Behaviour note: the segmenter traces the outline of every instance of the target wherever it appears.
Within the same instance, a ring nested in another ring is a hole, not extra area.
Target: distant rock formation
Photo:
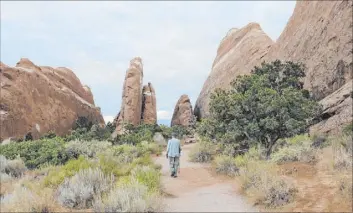
[[[143,87],[142,93],[143,97],[142,104],[142,115],[141,120],[142,118],[142,123],[147,124],[156,124],[157,120],[157,116],[156,101],[155,91],[151,83],[149,83]]]
[[[142,88],[143,78],[143,67],[142,60],[139,56],[130,61],[130,66],[126,73],[123,89],[121,109],[119,113],[114,120],[113,124],[117,127],[112,136],[115,137],[119,134],[125,133],[123,128],[125,124],[131,124],[135,126],[139,125],[142,123],[151,124],[155,124],[157,120],[156,103],[155,91],[154,90],[151,83],[143,87]]]
[[[195,114],[199,119],[207,116],[209,112],[209,103],[211,94],[216,88],[229,89],[231,81],[240,75],[249,74],[253,67],[260,64],[261,60],[268,51],[273,42],[262,30],[259,24],[255,23],[251,23],[240,29],[231,29],[223,39],[217,51],[217,55],[213,63],[212,70],[203,86],[195,105]]]
[[[296,62],[303,62],[306,66],[306,77],[304,80],[304,87],[310,91],[312,95],[324,105],[326,113],[322,115],[323,121],[312,129],[316,131],[325,133],[338,131],[340,127],[352,121],[352,105],[346,104],[352,101],[351,97],[342,94],[342,91],[347,91],[352,82],[353,71],[352,54],[352,1],[297,1],[294,11],[279,39],[274,43],[268,39],[256,24],[250,24],[240,30],[248,33],[251,40],[236,40],[239,36],[239,30],[232,29],[221,43],[210,75],[205,83],[196,103],[195,110],[195,114],[200,118],[207,117],[209,110],[208,106],[210,94],[217,88],[227,89],[229,82],[235,79],[238,75],[248,74],[253,67],[259,64],[263,61],[272,61],[278,59],[283,61],[288,60]],[[225,45],[228,40],[237,41],[239,42],[229,42]],[[258,27],[249,27],[253,25]],[[336,97],[342,95],[342,97]]]
[[[192,127],[190,126],[194,125],[194,118],[192,106],[189,97],[186,95],[182,95],[179,99],[175,107],[171,123],[171,126],[175,126],[178,125],[186,127]]]
[[[80,81],[70,69],[64,68],[54,68],[47,66],[37,66],[27,58],[22,58],[16,65],[16,67],[10,67],[2,63],[0,72],[1,82],[0,111],[0,124],[1,128],[0,135],[0,139],[4,140],[11,137],[19,139],[30,133],[35,140],[51,130],[58,135],[65,135],[71,130],[75,122],[78,117],[87,117],[89,121],[95,124],[104,125],[104,121],[99,108],[94,105],[93,96],[91,92],[87,86],[83,86]]]

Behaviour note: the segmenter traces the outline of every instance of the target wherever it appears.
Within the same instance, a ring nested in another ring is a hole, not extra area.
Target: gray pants
[[[169,157],[169,161],[171,174],[173,174],[177,175],[178,169],[179,169],[179,165],[180,161],[179,162],[179,157]]]

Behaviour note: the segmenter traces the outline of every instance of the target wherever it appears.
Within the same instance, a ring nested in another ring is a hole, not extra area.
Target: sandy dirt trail
[[[188,161],[189,152],[193,145],[184,145],[182,148],[182,154],[180,163],[181,169],[177,179],[170,176],[168,161],[165,156],[165,152],[159,157],[155,159],[157,164],[158,163],[162,165],[162,181],[166,195],[165,202],[166,205],[165,212],[253,212],[258,211],[245,201],[241,196],[236,193],[235,183],[228,179],[213,175],[208,164],[193,163]]]

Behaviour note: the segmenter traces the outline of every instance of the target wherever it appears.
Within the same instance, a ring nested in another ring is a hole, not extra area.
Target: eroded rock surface
[[[194,124],[194,118],[192,106],[189,97],[186,95],[182,95],[179,99],[175,107],[171,123],[171,126],[175,126],[178,125],[186,127],[190,127],[191,126]]]
[[[324,120],[314,128],[318,131],[323,132],[337,131],[341,126],[346,124],[348,120],[352,121],[352,116],[346,118],[352,108],[351,99],[347,98],[341,103],[341,98],[335,98],[343,91],[349,90],[347,83],[351,84],[353,74],[352,51],[353,40],[352,37],[352,1],[297,1],[294,11],[279,39],[274,43],[263,33],[258,25],[254,24],[250,24],[240,30],[232,29],[221,43],[211,72],[203,87],[195,107],[195,114],[200,118],[207,117],[209,110],[208,106],[210,94],[217,88],[221,88],[225,89],[229,88],[229,83],[239,75],[248,74],[255,65],[259,65],[264,60],[268,62],[278,59],[283,61],[288,60],[296,62],[303,62],[306,66],[306,76],[304,80],[304,87],[309,90],[315,99],[320,100],[325,106],[325,114],[321,116]],[[327,101],[331,102],[336,100],[339,102],[330,104],[326,104]]]
[[[143,87],[142,94],[143,98],[142,103],[142,113],[141,120],[142,118],[142,123],[147,124],[156,124],[157,120],[157,116],[156,99],[155,91],[151,83],[149,83]]]
[[[240,29],[234,28],[230,30],[222,41],[217,51],[217,55],[213,63],[212,70],[204,85],[196,102],[195,109],[195,115],[199,118],[207,116],[209,111],[209,104],[211,93],[217,88],[226,89],[230,89],[230,83],[239,75],[249,74],[253,67],[260,64],[261,60],[274,42],[264,33],[259,24],[255,23],[251,23]]]
[[[104,121],[99,108],[94,105],[93,97],[92,93],[87,91],[76,76],[70,69],[64,68],[54,68],[46,66],[37,66],[28,59],[23,58],[13,68],[1,63],[1,70],[0,74],[1,78],[0,115],[1,133],[0,138],[3,140],[9,138],[22,138],[30,132],[34,139],[38,138],[51,130],[58,135],[65,135],[72,129],[73,125],[78,117],[87,117],[90,122],[104,126]]]

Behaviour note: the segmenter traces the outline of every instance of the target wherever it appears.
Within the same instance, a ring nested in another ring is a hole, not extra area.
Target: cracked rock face
[[[143,97],[142,106],[142,116],[141,114],[142,123],[147,124],[156,124],[157,122],[157,115],[156,102],[156,98],[155,91],[151,83],[149,83],[143,87],[142,93]]]
[[[141,119],[142,105],[142,87],[143,71],[143,67],[141,58],[137,57],[130,61],[130,65],[126,72],[123,88],[121,109],[115,123],[116,123],[116,130],[113,135],[119,134],[123,132],[123,124],[131,124],[135,126],[140,124]]]
[[[179,99],[175,107],[171,123],[171,126],[181,125],[179,126],[189,127],[193,125],[194,123],[194,117],[191,103],[189,97],[186,95],[182,95]]]
[[[104,121],[99,108],[94,105],[93,96],[88,87],[82,85],[80,81],[70,69],[64,68],[54,68],[47,66],[38,66],[29,60],[23,58],[17,63],[15,67],[10,67],[2,63],[0,72],[1,82],[0,111],[1,140],[9,138],[22,138],[30,132],[35,140],[51,130],[58,135],[65,135],[71,130],[76,120],[79,116],[86,117],[94,124],[104,125]]]
[[[156,124],[157,120],[157,115],[156,100],[155,91],[151,83],[149,83],[142,87],[143,79],[143,69],[142,58],[136,57],[130,61],[130,66],[127,71],[124,82],[122,98],[121,110],[115,118],[113,123],[116,127],[116,129],[112,136],[115,137],[119,134],[123,134],[124,130],[123,128],[124,124],[131,124],[135,126],[142,124]]]
[[[233,28],[221,43],[211,72],[198,98],[195,108],[195,114],[200,118],[207,117],[209,100],[209,95],[217,87],[225,89],[229,86],[229,82],[233,80],[238,76],[244,74],[248,74],[254,66],[259,64],[264,60],[268,62],[278,59],[283,61],[288,60],[296,62],[303,62],[306,66],[306,76],[304,79],[304,88],[308,89],[316,100],[319,100],[325,107],[327,112],[322,116],[323,121],[312,129],[318,132],[328,133],[329,132],[337,132],[343,126],[352,121],[351,110],[352,106],[351,102],[351,98],[341,92],[350,90],[347,85],[352,84],[353,69],[352,54],[352,47],[353,43],[352,34],[352,1],[297,1],[294,11],[279,39],[274,43],[260,35],[252,30],[244,30],[255,28],[247,26],[240,30],[252,32],[253,36],[249,42],[226,42],[238,38],[239,30]],[[334,104],[325,104],[328,103],[334,102]],[[257,55],[260,51],[261,55]],[[254,49],[255,46],[258,50]],[[223,57],[229,55],[229,57]]]
[[[203,86],[195,106],[195,114],[199,119],[207,116],[209,112],[209,104],[211,93],[217,88],[226,89],[230,89],[230,83],[239,75],[249,74],[253,67],[260,64],[261,60],[268,51],[273,43],[273,41],[264,33],[259,24],[255,23],[251,23],[240,29],[231,29],[223,39],[217,50],[217,55],[213,63],[212,70]]]

